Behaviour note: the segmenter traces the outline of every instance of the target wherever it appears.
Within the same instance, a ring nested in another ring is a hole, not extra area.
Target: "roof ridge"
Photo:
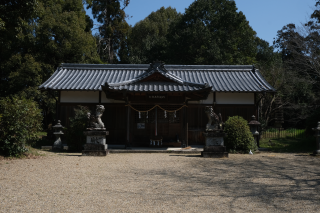
[[[68,63],[63,63],[59,66],[61,67],[70,68],[81,68],[96,69],[98,68],[103,69],[107,69],[114,68],[118,69],[125,68],[137,69],[139,68],[146,69],[150,66],[147,64],[86,64]]]
[[[128,85],[138,83],[142,80],[154,74],[154,73],[158,73],[167,78],[171,80],[180,85],[190,86],[207,87],[207,83],[199,83],[187,81],[183,80],[181,77],[177,76],[176,75],[165,70],[165,71],[158,67],[157,67],[150,69],[146,72],[140,75],[133,79],[125,81],[114,83],[108,83],[110,87],[111,86],[115,86],[113,87],[124,85]]]
[[[63,63],[59,66],[63,68],[65,67],[68,68],[79,68],[96,69],[98,68],[103,69],[108,69],[112,68],[117,69],[125,68],[134,69],[146,69],[146,70],[151,66],[148,64],[88,64],[68,63]],[[251,65],[180,65],[168,64],[164,64],[162,65],[164,69],[182,69],[186,70],[190,69],[195,70],[195,69],[204,70],[226,69],[234,70],[235,69],[245,69],[252,70],[253,66]]]

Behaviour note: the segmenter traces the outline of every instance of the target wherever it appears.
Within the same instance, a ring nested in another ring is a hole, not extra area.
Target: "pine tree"
[[[118,51],[120,47],[122,41],[129,30],[129,26],[125,19],[127,17],[123,9],[128,6],[130,0],[123,0],[123,2],[120,0],[87,0],[88,6],[87,8],[92,8],[93,17],[101,24],[98,28],[99,30],[99,35],[96,36],[99,46],[98,48],[101,59],[110,63],[115,63],[118,58]]]

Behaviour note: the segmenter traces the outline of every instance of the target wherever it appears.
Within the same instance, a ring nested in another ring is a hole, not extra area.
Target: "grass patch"
[[[47,132],[38,132],[37,135],[40,136],[47,136]]]
[[[306,137],[306,130],[304,129],[298,129],[292,128],[284,130],[284,129],[271,128],[262,132],[262,138],[270,138],[268,139],[275,138],[288,138],[286,137],[302,138]]]
[[[44,156],[44,154],[42,154],[38,153],[39,150],[30,146],[27,147],[28,149],[27,155],[28,154],[36,156]]]
[[[28,151],[24,153],[17,157],[5,157],[0,155],[0,160],[5,160],[22,159],[33,159],[38,158],[46,155],[44,154],[40,154],[38,151],[38,149],[36,149],[30,146],[27,146],[28,150]]]
[[[312,137],[294,138],[289,137],[281,138],[269,138],[261,139],[260,142],[260,147],[263,148],[267,148],[271,151],[276,152],[313,152],[316,148],[316,141],[315,137],[310,136]]]

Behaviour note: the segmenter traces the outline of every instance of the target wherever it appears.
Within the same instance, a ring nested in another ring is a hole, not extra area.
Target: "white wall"
[[[63,103],[99,103],[99,92],[97,91],[61,91],[60,102]]]
[[[61,91],[60,102],[63,103],[99,103],[99,92],[97,91]],[[254,93],[218,93],[217,91],[216,96],[216,104],[254,104]],[[213,104],[213,92],[211,92],[206,100],[196,101],[191,101],[188,103],[193,104]],[[105,94],[106,93],[102,92],[101,97],[101,103],[125,103],[125,101],[120,101],[111,99],[107,99]]]
[[[209,92],[211,93],[209,94],[207,99],[198,101],[190,101],[187,103],[194,104],[213,104],[213,92]]]
[[[216,104],[254,104],[254,93],[216,93]]]
[[[61,91],[60,102],[63,103],[99,103],[99,91]],[[125,101],[120,101],[111,99],[107,99],[106,96],[104,92],[102,92],[101,97],[101,103],[125,103]]]
[[[111,99],[106,98],[106,94],[103,92],[102,91],[101,98],[101,103],[125,103],[125,101],[123,101]]]

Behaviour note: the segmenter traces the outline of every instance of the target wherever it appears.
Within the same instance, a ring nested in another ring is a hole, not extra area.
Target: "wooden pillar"
[[[103,92],[99,91],[99,106],[101,103],[101,97],[102,93]]]
[[[183,131],[184,136],[184,140],[186,147],[188,144],[188,121],[187,116],[188,118],[187,113],[187,107],[183,107],[183,119],[184,133]]]
[[[188,146],[189,145],[188,140],[188,108],[186,107],[184,107],[186,115],[186,146]]]
[[[158,133],[157,126],[157,107],[155,107],[155,135],[156,137]]]
[[[130,115],[131,109],[129,105],[127,107],[127,134],[126,147],[127,149],[127,146],[130,146]]]
[[[61,97],[60,99],[61,95],[61,93],[62,92],[58,91],[58,96],[57,107],[56,111],[57,109],[56,114],[57,118],[56,123],[58,119],[59,121],[61,119],[60,115],[61,107],[60,103]]]

